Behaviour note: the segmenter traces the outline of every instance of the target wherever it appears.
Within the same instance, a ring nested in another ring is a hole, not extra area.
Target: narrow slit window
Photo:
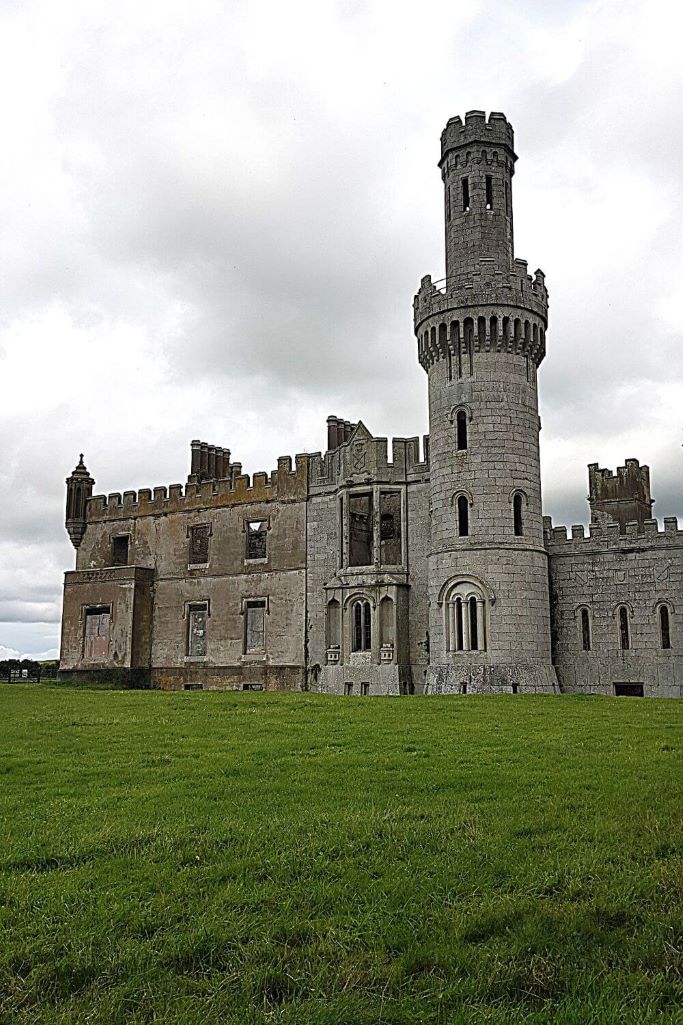
[[[475,597],[471,596],[468,603],[469,607],[470,627],[470,644],[471,650],[475,651],[479,650],[477,614],[477,602]]]
[[[625,606],[621,606],[618,613],[620,646],[622,650],[630,650],[630,636],[628,610]]]
[[[581,631],[582,651],[591,651],[591,638],[590,619],[588,609],[584,608],[581,611]]]
[[[457,509],[458,531],[459,536],[464,537],[469,535],[469,511],[468,500],[465,495],[460,495],[457,500]]]
[[[464,212],[469,212],[470,204],[469,179],[466,177],[462,179],[462,208]]]
[[[513,524],[515,536],[522,536],[524,532],[523,529],[523,497],[520,493],[514,494],[513,503]]]
[[[446,202],[447,218],[450,222],[452,216],[451,209],[451,189],[448,185],[446,192]]]
[[[464,451],[468,449],[467,422],[467,416],[466,411],[460,410],[456,415],[456,447],[458,451]]]
[[[485,179],[486,197],[486,210],[493,210],[493,191],[492,176],[487,175]]]
[[[659,610],[659,618],[660,634],[661,648],[665,650],[671,649],[670,619],[669,608],[663,604]]]

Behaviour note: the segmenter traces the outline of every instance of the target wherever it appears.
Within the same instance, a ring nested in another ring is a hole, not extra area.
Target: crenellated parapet
[[[586,555],[602,553],[607,549],[626,552],[641,549],[659,548],[663,549],[683,546],[683,528],[679,528],[677,517],[664,517],[662,528],[657,519],[651,518],[645,520],[642,526],[635,520],[626,525],[626,532],[621,532],[619,522],[593,522],[588,529],[584,525],[554,526],[551,517],[543,517],[544,539],[545,546],[551,556]]]
[[[466,113],[464,120],[458,115],[450,118],[441,136],[441,165],[449,156],[456,157],[462,149],[475,148],[477,144],[485,146],[488,152],[494,153],[497,149],[501,150],[499,159],[506,157],[514,162],[516,158],[514,151],[514,129],[502,112],[491,112],[487,119],[485,111],[473,110]],[[481,150],[475,150],[474,155],[481,154]]]
[[[87,522],[155,515],[253,503],[299,501],[305,501],[307,496],[309,455],[296,455],[294,470],[290,456],[279,457],[277,469],[270,474],[263,472],[237,476],[233,479],[211,480],[200,483],[176,484],[120,493],[111,493],[107,496],[92,496],[87,505]]]
[[[420,438],[392,438],[391,443],[391,457],[389,457],[389,443],[387,438],[373,438],[361,422],[347,442],[324,454],[314,453],[310,455],[309,486],[311,494],[327,491],[332,488],[370,482],[387,483],[400,483],[424,481],[429,478],[429,440],[427,435],[423,440],[423,455],[421,455]]]

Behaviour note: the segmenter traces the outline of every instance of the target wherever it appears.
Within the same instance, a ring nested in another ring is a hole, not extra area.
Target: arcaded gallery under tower
[[[226,447],[193,440],[187,483],[98,496],[82,457],[67,482],[66,526],[76,550],[76,568],[65,575],[60,671],[64,675],[104,674],[136,686],[171,688],[308,690],[341,695],[508,693],[568,691],[639,696],[683,696],[683,535],[675,517],[653,518],[649,469],[631,458],[615,471],[589,466],[590,526],[556,527],[542,513],[539,449],[538,375],[546,350],[548,298],[544,274],[514,255],[513,215],[514,133],[504,114],[473,111],[450,120],[441,136],[440,166],[444,189],[445,279],[423,278],[413,304],[418,360],[428,376],[429,436],[391,439],[373,436],[364,423],[328,417],[326,452],[277,459],[277,470],[248,477]]]

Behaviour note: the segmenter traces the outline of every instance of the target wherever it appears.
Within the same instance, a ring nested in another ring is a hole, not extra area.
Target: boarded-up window
[[[85,615],[84,660],[89,661],[106,660],[109,655],[109,648],[111,617],[111,606],[97,606],[86,608]]]
[[[349,496],[349,565],[354,566],[364,566],[371,565],[373,561],[373,512],[372,493],[354,494]]]
[[[381,492],[380,497],[380,556],[382,565],[398,565],[402,563],[401,542],[401,492]]]
[[[246,525],[246,531],[247,545],[246,558],[250,560],[255,559],[265,559],[267,556],[267,527],[268,525],[266,520],[249,520]]]
[[[208,613],[207,603],[192,603],[188,608],[188,635],[187,654],[191,657],[204,657],[207,653],[206,633]]]
[[[189,565],[204,565],[208,563],[209,559],[209,541],[211,534],[211,528],[209,524],[203,524],[190,527],[190,540]]]
[[[112,542],[112,566],[127,566],[129,555],[129,535],[121,535],[113,537]]]
[[[251,600],[246,603],[245,646],[245,653],[256,653],[265,651],[265,618],[266,604],[265,600]]]

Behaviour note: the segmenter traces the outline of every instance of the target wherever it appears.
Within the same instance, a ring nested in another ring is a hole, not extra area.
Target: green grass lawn
[[[132,692],[6,685],[0,689],[0,1023],[275,1023],[361,1025],[562,1023],[632,1025],[681,1021],[683,866],[681,838],[683,705],[672,701],[558,697],[343,699],[309,695]]]

